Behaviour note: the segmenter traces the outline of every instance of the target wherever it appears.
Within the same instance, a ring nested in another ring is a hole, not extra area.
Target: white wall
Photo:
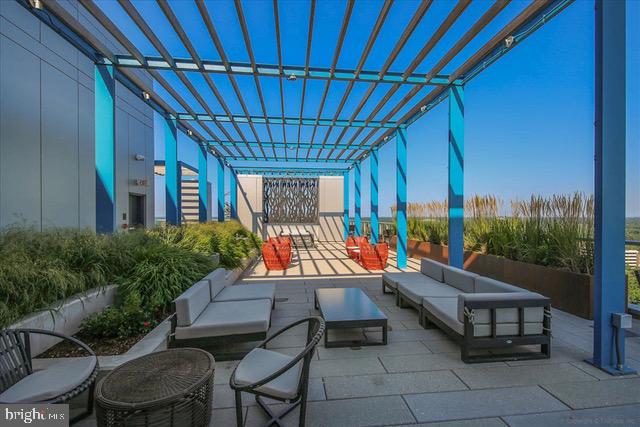
[[[94,136],[94,63],[15,1],[0,1],[0,227],[10,225],[28,225],[39,229],[50,226],[86,227],[95,228],[95,159]],[[128,192],[145,194],[147,198],[147,223],[153,225],[153,123],[152,110],[139,98],[118,84],[116,88],[116,165],[117,170],[116,203],[118,224],[122,223],[122,213],[128,214]],[[120,50],[116,42],[75,2],[61,2],[63,6],[86,26],[110,48]],[[136,178],[148,179],[149,187],[138,187],[133,185]],[[145,162],[138,162],[133,159],[134,154],[145,154]]]
[[[265,239],[270,236],[277,236],[283,231],[304,231],[312,233],[318,241],[342,241],[344,228],[343,213],[343,177],[324,176],[319,178],[319,221],[314,224],[287,224],[269,225],[265,227],[262,221],[263,203],[262,176],[254,175],[238,175],[238,218],[242,224]]]

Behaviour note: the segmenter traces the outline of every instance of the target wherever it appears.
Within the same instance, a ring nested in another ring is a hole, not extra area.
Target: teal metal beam
[[[371,242],[375,244],[379,242],[379,230],[378,207],[378,195],[379,191],[378,184],[378,149],[371,150],[370,161],[370,176],[371,180],[370,185],[370,195],[371,211],[370,215],[371,235]]]
[[[287,125],[300,126],[327,126],[344,127],[367,128],[385,128],[392,129],[396,127],[395,123],[376,121],[355,120],[326,118],[309,118],[287,117],[263,116],[248,116],[217,114],[213,116],[206,114],[197,114],[193,115],[185,112],[181,112],[177,114],[178,119],[183,120],[213,121],[218,123],[253,124]]]
[[[594,275],[594,343],[592,364],[613,375],[629,374],[635,372],[625,365],[625,331],[613,326],[614,315],[626,313],[625,278],[625,242],[626,98],[626,67],[625,52],[626,2],[596,0],[595,18],[596,49],[595,62],[595,230]]]
[[[450,86],[449,91],[449,131],[448,154],[448,241],[449,265],[462,268],[464,261],[464,236],[463,232],[464,226],[464,88],[460,86]]]
[[[181,221],[181,197],[180,193],[181,185],[181,171],[178,163],[177,142],[177,124],[175,119],[169,117],[165,119],[164,124],[165,160],[165,182],[166,204],[166,219],[167,223],[175,225],[180,225]]]
[[[224,159],[220,157],[216,157],[216,164],[217,168],[216,172],[217,180],[217,217],[219,222],[223,222],[225,219],[225,184],[224,169],[225,171]]]
[[[113,233],[116,228],[116,221],[115,150],[115,86],[113,65],[96,65],[94,69],[95,89],[94,107],[95,111],[95,159],[96,181],[96,232],[101,233]]]
[[[349,169],[339,168],[293,168],[271,167],[266,166],[262,167],[258,166],[233,166],[237,174],[250,174],[257,175],[280,176],[342,176],[349,171]]]
[[[248,145],[253,148],[257,148],[261,146],[265,148],[309,149],[319,149],[324,148],[321,143],[317,142],[312,143],[306,142],[284,142],[280,141],[274,142],[268,142],[248,142]],[[231,147],[246,146],[247,143],[243,141],[219,141],[209,140],[207,143],[214,146],[225,147]],[[336,148],[349,148],[348,144],[338,144]]]
[[[199,205],[199,221],[204,222],[208,221],[210,216],[210,210],[208,196],[208,152],[205,144],[199,145],[198,166],[198,183]]]
[[[343,172],[343,214],[344,232],[343,234],[345,242],[349,234],[349,227],[350,223],[349,210],[349,203],[350,205],[349,196],[349,172]]]
[[[230,198],[230,217],[233,219],[238,219],[237,208],[237,190],[238,185],[236,172],[233,167],[229,167],[229,171],[230,191],[229,190]]]
[[[399,128],[396,132],[396,218],[397,238],[396,242],[397,262],[397,268],[402,269],[406,268],[407,264],[407,215],[406,211],[407,203],[407,132],[406,128]]]
[[[354,189],[355,217],[354,221],[355,227],[354,231],[356,236],[362,236],[361,210],[361,166],[360,162],[356,162],[354,169]]]
[[[383,74],[379,71],[347,69],[336,69],[316,67],[295,66],[271,64],[254,64],[242,62],[229,62],[201,60],[199,64],[191,59],[171,58],[173,64],[167,62],[163,57],[145,56],[142,63],[131,55],[115,55],[115,62],[118,66],[134,68],[153,69],[233,75],[273,77],[285,78],[291,81],[299,79],[353,81],[358,82],[421,85],[448,85],[448,75],[439,75],[429,78],[424,74],[412,73],[405,76],[405,72],[392,72],[388,71]]]

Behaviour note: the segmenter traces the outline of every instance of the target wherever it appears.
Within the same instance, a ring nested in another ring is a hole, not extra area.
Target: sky
[[[506,201],[527,198],[532,194],[593,193],[594,169],[594,23],[593,0],[578,0],[465,86],[465,195],[493,194]],[[446,100],[408,128],[408,201],[413,202],[444,200],[447,190],[447,160],[448,106]],[[629,1],[627,31],[627,216],[640,216],[640,78],[640,2]],[[304,65],[310,3],[301,1],[279,1],[283,64]],[[344,9],[345,1],[318,1],[310,60],[311,66],[328,66],[331,62]],[[243,5],[256,62],[277,64],[272,2],[244,0]],[[380,1],[358,1],[338,63],[338,67],[355,68],[371,28],[382,5]],[[249,61],[232,1],[207,2],[210,15],[231,61]],[[418,5],[416,1],[396,1],[364,68],[378,70]],[[405,70],[417,52],[453,7],[453,2],[436,1],[391,67],[393,71]],[[191,2],[169,1],[202,59],[216,60],[220,58]],[[425,73],[492,3],[478,0],[472,4],[415,71]],[[390,208],[395,202],[395,143],[393,139],[380,150],[380,216],[390,216]],[[155,2],[133,1],[174,57],[188,57],[188,53],[170,27]],[[451,72],[529,3],[514,0],[470,45],[443,70]],[[102,8],[145,55],[158,55],[157,51],[135,27],[116,2],[99,2]],[[260,77],[269,115],[281,115],[277,78]],[[286,116],[299,116],[302,80],[284,83]],[[309,81],[302,116],[315,118],[325,82]],[[253,79],[241,75],[237,80],[251,114],[262,115]],[[242,110],[227,78],[222,75],[211,75],[233,114],[242,114]],[[179,159],[197,166],[197,147],[188,137],[179,134]],[[333,117],[346,83],[332,83],[322,117]],[[223,112],[222,108],[202,78],[189,76],[191,82],[216,113]],[[368,87],[368,83],[357,83],[340,116],[349,118]],[[204,111],[173,73],[162,71],[163,76],[175,86],[195,111]],[[363,216],[369,216],[369,159],[362,164]],[[156,159],[165,158],[161,118],[156,118]],[[377,102],[384,96],[386,88],[380,86],[357,118],[366,118]],[[375,118],[385,116],[410,88],[404,86]],[[156,86],[157,91],[178,111],[185,111],[167,92]],[[393,118],[401,117],[429,89],[425,89]],[[286,130],[287,141],[297,141],[297,128],[289,125]],[[300,142],[309,142],[312,127],[302,127]],[[216,181],[214,162],[209,158],[209,181]],[[271,127],[275,141],[284,139],[281,128]],[[328,127],[318,127],[315,141],[322,141]],[[163,216],[164,200],[157,196],[158,216]],[[157,195],[164,194],[162,178],[156,181]],[[248,126],[241,124],[241,129],[250,141],[253,137]],[[261,139],[268,139],[265,127],[256,126]],[[328,142],[334,142],[341,129],[332,130]],[[232,127],[225,126],[229,134],[241,139]],[[350,129],[345,135],[344,144],[354,134]]]

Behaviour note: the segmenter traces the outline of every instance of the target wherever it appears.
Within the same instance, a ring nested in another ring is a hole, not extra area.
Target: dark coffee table
[[[315,297],[314,301],[316,309],[319,309],[326,324],[326,331],[324,337],[326,348],[377,345],[387,345],[387,317],[369,298],[360,288],[320,288],[315,290]],[[366,328],[369,327],[382,327],[382,341],[363,340],[357,341],[328,341],[329,330],[335,329]]]

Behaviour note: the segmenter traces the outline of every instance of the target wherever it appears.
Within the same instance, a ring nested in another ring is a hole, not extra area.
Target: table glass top
[[[360,288],[321,288],[316,290],[316,295],[323,317],[327,321],[371,320],[380,319],[386,319],[385,315],[369,298]]]

